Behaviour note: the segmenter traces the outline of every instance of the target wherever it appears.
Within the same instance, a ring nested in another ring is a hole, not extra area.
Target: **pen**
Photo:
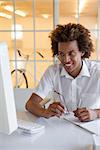
[[[55,93],[62,97],[64,105],[65,105],[64,110],[65,108],[64,112],[64,116],[65,115],[71,114],[70,113],[66,105],[66,102],[64,96],[60,93],[55,90],[54,91]]]
[[[81,103],[82,101],[80,97],[79,101],[78,106],[79,109],[81,107]]]

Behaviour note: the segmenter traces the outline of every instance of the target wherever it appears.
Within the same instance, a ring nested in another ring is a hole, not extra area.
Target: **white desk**
[[[19,134],[17,131],[15,132],[11,135],[10,136],[6,135],[0,133],[0,150],[87,150],[88,145],[93,144],[93,139],[91,134],[67,122],[68,121],[61,120],[58,118],[54,117],[49,119],[40,118],[36,121],[39,123],[45,125],[45,132],[43,133],[38,134],[34,136],[34,135],[31,136]],[[27,100],[30,96],[32,92],[33,91],[28,89],[23,90],[16,89],[15,92],[15,96],[16,106],[17,110],[22,111],[24,110],[24,106]]]
[[[41,118],[38,119],[37,122],[45,125],[46,129],[45,128],[45,132],[30,136],[26,135],[21,135],[23,134],[18,133],[18,131],[15,132],[11,135],[10,136],[6,135],[0,133],[0,150],[88,150],[88,145],[93,144],[93,139],[91,134],[67,122],[68,121],[61,120],[58,118],[54,117],[54,118],[47,119]]]

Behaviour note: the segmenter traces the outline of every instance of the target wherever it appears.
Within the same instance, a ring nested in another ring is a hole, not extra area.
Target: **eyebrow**
[[[71,52],[74,51],[75,52],[73,49],[67,52]],[[63,52],[58,50],[58,52],[62,52],[63,54]]]

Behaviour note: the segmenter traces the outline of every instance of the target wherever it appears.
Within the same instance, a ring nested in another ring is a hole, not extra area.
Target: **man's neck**
[[[74,78],[76,78],[80,73],[82,69],[83,65],[83,60],[79,68],[76,68],[78,69],[74,71],[70,74],[71,73],[67,73],[70,75]]]

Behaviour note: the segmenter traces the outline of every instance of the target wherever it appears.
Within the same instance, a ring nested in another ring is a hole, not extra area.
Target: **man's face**
[[[59,42],[58,45],[58,57],[61,62],[63,65],[65,69],[71,76],[76,77],[79,73],[81,69],[82,65],[82,58],[81,58],[83,55],[83,53],[79,51],[78,45],[76,40],[68,42]]]

